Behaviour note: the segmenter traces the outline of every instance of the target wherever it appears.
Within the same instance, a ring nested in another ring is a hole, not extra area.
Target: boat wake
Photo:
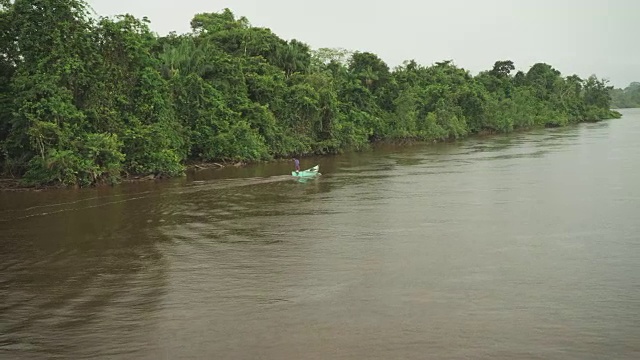
[[[194,181],[182,186],[172,188],[168,187],[160,190],[151,190],[132,193],[106,194],[103,196],[93,196],[82,199],[71,201],[65,201],[48,204],[35,205],[23,208],[5,209],[0,212],[0,223],[58,214],[68,212],[81,211],[150,198],[153,197],[159,198],[171,196],[192,194],[200,192],[206,192],[275,183],[289,181],[297,181],[289,175],[277,175],[279,176],[246,178],[222,179],[199,181]]]

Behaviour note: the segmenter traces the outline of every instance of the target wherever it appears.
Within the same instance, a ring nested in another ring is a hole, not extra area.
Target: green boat
[[[319,165],[317,165],[313,167],[305,170],[297,171],[292,171],[292,176],[302,178],[309,178],[321,175],[319,171]]]

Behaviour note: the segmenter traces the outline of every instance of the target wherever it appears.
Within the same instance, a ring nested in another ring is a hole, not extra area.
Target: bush
[[[115,183],[119,181],[122,168],[122,162],[125,157],[120,151],[122,144],[115,135],[100,133],[96,134],[89,134],[75,143],[76,149],[51,149],[43,156],[35,156],[28,162],[27,169],[23,179],[24,183],[32,186],[53,184],[57,183],[67,186],[86,186],[102,182]]]
[[[157,176],[176,176],[183,173],[184,167],[181,163],[183,158],[179,152],[179,148],[173,143],[170,134],[171,130],[160,123],[149,125],[139,125],[125,131],[124,139],[124,151],[126,155],[125,167],[125,171],[130,174],[139,175],[153,174]]]

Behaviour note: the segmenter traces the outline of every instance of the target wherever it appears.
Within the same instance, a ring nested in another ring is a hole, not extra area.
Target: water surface
[[[382,147],[371,151],[317,159],[301,159],[303,169],[319,163],[323,177],[302,184],[288,177],[293,164],[281,163],[195,172],[178,180],[127,184],[111,188],[0,193],[0,358],[273,359],[464,359],[640,359],[640,110],[625,110],[623,119],[565,128],[473,139],[451,144]]]

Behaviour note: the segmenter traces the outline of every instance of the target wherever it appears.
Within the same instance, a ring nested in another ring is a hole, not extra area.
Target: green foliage
[[[629,86],[624,89],[611,89],[610,94],[612,98],[612,107],[617,108],[640,108],[640,82],[632,82]]]
[[[124,146],[123,147],[126,158],[123,165],[127,172],[133,174],[153,174],[159,176],[176,176],[182,173],[183,167],[181,164],[182,157],[180,153],[176,148],[174,139],[169,135],[173,132],[167,124],[157,123],[146,125],[137,122],[137,124],[125,130],[123,137]]]
[[[65,149],[59,149],[51,148],[46,152],[32,158],[29,162],[23,181],[30,185],[50,184],[75,185],[85,186],[99,182],[115,183],[119,181],[122,168],[122,163],[125,157],[120,151],[122,144],[118,139],[116,135],[100,133],[90,133],[72,144],[71,148]]]
[[[411,59],[393,70],[374,53],[325,48],[314,50],[300,40],[283,40],[267,28],[252,27],[246,17],[237,18],[228,8],[219,13],[196,14],[191,22],[192,33],[159,37],[150,31],[148,19],[138,19],[130,15],[92,19],[83,0],[0,0],[0,160],[5,171],[20,175],[30,185],[55,184],[78,186],[117,182],[121,175],[177,176],[183,173],[185,161],[259,161],[295,155],[338,153],[347,149],[366,149],[373,141],[394,140],[447,141],[482,132],[506,132],[535,127],[556,126],[620,116],[610,110],[612,95],[615,106],[639,104],[640,84],[616,91],[594,76],[584,80],[574,75],[565,78],[549,64],[535,64],[527,72],[517,71],[511,60],[501,60],[475,77],[449,60],[423,67]]]

